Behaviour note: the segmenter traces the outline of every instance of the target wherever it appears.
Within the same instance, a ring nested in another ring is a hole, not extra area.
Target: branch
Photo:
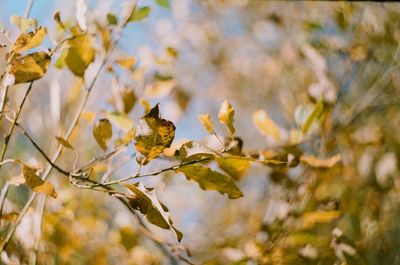
[[[91,92],[98,77],[100,73],[106,64],[112,52],[118,43],[120,39],[122,34],[122,30],[127,23],[130,16],[135,10],[136,6],[132,10],[130,14],[126,19],[126,20],[119,29],[117,33],[117,36],[112,45],[109,49],[102,62],[99,68],[97,73],[93,79],[89,86],[86,90],[86,93],[71,123],[65,135],[64,134],[64,139],[68,140],[70,136],[74,130],[86,105]],[[36,193],[33,193],[25,204],[23,208],[14,223],[10,227],[5,236],[3,241],[0,244],[0,254],[8,244],[16,229],[32,203],[35,199],[37,195]],[[52,165],[57,161],[62,151],[63,147],[61,144],[59,144],[56,151],[51,160],[52,164],[48,166],[42,177],[43,180],[47,179],[53,167]]]

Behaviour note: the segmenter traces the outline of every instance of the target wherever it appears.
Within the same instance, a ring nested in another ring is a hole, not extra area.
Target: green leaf
[[[54,64],[55,67],[59,69],[62,69],[65,65],[66,64],[65,59],[68,53],[68,51],[67,50],[63,50],[61,53],[61,54],[56,60]]]
[[[113,112],[111,113],[107,113],[107,118],[119,128],[125,132],[131,131],[134,125],[133,121],[130,119],[129,118],[126,114],[117,112]]]
[[[95,59],[95,50],[92,45],[92,40],[88,34],[80,35],[77,33],[74,37],[68,40],[69,47],[67,50],[67,54],[65,58],[66,64],[71,71],[76,75],[82,77],[84,76],[85,71],[88,67]]]
[[[131,15],[128,20],[130,22],[134,22],[142,20],[148,16],[151,12],[151,8],[146,6],[145,7],[137,8],[134,11]]]
[[[213,134],[214,134],[214,130],[213,125],[210,114],[207,113],[207,114],[198,115],[198,118],[203,126],[207,131],[208,133]]]
[[[41,78],[46,72],[51,61],[51,57],[45,52],[35,52],[37,53],[32,53],[25,56],[21,56],[20,54],[15,54],[12,59],[11,62],[10,74],[14,75],[15,79],[15,84],[24,83],[30,82]]]
[[[20,34],[14,44],[12,48],[12,52],[16,53],[28,50],[38,46],[41,44],[47,33],[47,29],[45,28],[39,27],[39,28],[34,31],[35,32],[24,33]]]
[[[54,187],[50,182],[42,180],[36,173],[36,170],[24,164],[23,165],[23,174],[25,181],[25,182],[29,188],[30,188],[35,192],[39,193],[43,193],[56,199],[57,195],[57,194]]]
[[[231,136],[235,134],[235,129],[233,124],[234,122],[234,114],[235,112],[230,103],[226,100],[221,104],[221,106],[218,115],[219,119],[221,123],[226,125],[230,135],[232,135]]]
[[[106,150],[108,141],[111,139],[112,135],[112,126],[108,119],[99,119],[101,120],[97,121],[93,129],[93,135],[96,141],[100,147],[104,150]]]
[[[168,213],[168,208],[159,201],[157,197],[154,189],[149,189],[145,188],[142,184],[137,185],[127,184],[124,186],[129,189],[135,195],[131,197],[128,196],[129,202],[132,207],[137,210],[144,214],[149,222],[161,228],[166,229],[173,229],[179,242],[181,241],[183,234],[173,226],[170,218]]]
[[[107,21],[109,25],[116,25],[118,24],[118,20],[116,16],[112,13],[107,13]]]
[[[324,107],[323,101],[321,98],[315,105],[313,110],[306,120],[301,129],[302,133],[305,134],[311,126],[314,121],[320,117],[323,111]]]
[[[216,160],[220,168],[223,170],[233,178],[236,180],[240,180],[242,177],[246,175],[250,166],[250,162],[248,160],[242,159],[241,158],[241,157],[232,156],[228,156],[226,157],[216,157]]]
[[[135,134],[135,140],[136,142],[135,147],[139,154],[137,154],[137,160],[145,164],[158,156],[162,153],[163,149],[170,146],[174,138],[175,132],[175,128],[174,124],[170,121],[165,120],[160,118],[159,106],[158,104],[151,109],[149,113],[144,116],[140,119],[138,127]]]
[[[182,145],[179,152],[180,157],[183,162],[197,161],[205,159],[214,159],[216,154],[214,154],[216,153],[207,147],[197,142],[191,141]]]
[[[224,175],[216,171],[214,171],[209,168],[198,165],[187,165],[176,169],[176,172],[184,173],[187,179],[196,181],[202,189],[207,190],[215,190],[223,194],[228,194],[229,199],[234,199],[242,197],[243,195],[239,188],[236,185],[234,181],[231,177]]]
[[[170,4],[169,5],[169,0],[155,0],[156,3],[162,7],[168,8]]]

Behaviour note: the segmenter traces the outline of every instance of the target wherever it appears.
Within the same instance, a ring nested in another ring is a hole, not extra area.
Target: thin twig
[[[86,105],[91,92],[101,71],[104,67],[108,61],[109,57],[121,38],[122,32],[123,27],[127,24],[129,17],[128,15],[125,24],[124,22],[117,32],[117,36],[112,45],[103,59],[97,73],[87,89],[83,99],[65,135],[64,134],[64,139],[68,140],[70,136],[74,130]],[[32,203],[36,197],[36,193],[33,193],[25,204],[23,208],[14,223],[10,227],[6,234],[5,238],[3,240],[0,244],[0,253],[2,252],[9,242],[13,235],[17,227],[26,213]],[[55,153],[51,160],[53,164],[57,161],[61,153],[63,146],[59,144]],[[42,177],[43,180],[47,179],[52,169],[51,163],[47,168]],[[130,14],[134,12],[136,6],[135,6]]]

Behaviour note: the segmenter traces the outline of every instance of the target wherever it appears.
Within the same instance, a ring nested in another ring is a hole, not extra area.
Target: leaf
[[[149,113],[151,109],[151,105],[150,104],[146,99],[142,98],[140,101],[140,104],[143,106],[144,110],[144,114],[145,114]]]
[[[201,123],[207,131],[208,133],[213,134],[214,134],[214,130],[213,125],[210,114],[207,113],[207,114],[198,115],[198,117]]]
[[[208,147],[201,144],[197,142],[191,141],[190,142],[184,143],[181,147],[179,153],[181,160],[185,162],[196,161],[206,159],[214,159],[215,155],[216,155],[215,152],[208,148]]]
[[[135,196],[131,197],[128,197],[130,205],[135,209],[140,211],[143,215],[144,214],[149,222],[159,227],[164,229],[168,229],[172,228],[175,233],[178,240],[180,242],[182,238],[182,233],[173,226],[171,221],[167,212],[168,210],[158,199],[155,192],[155,189],[147,189],[141,184],[137,185],[125,184],[125,187],[134,193]]]
[[[246,175],[250,166],[250,162],[248,160],[242,159],[241,158],[241,157],[232,156],[228,156],[226,157],[216,157],[216,160],[220,168],[223,170],[233,178],[236,180],[240,180],[242,177]]]
[[[131,89],[124,89],[126,90],[122,91],[121,96],[124,110],[122,110],[126,113],[129,113],[133,108],[137,100],[137,98],[133,90]]]
[[[155,0],[156,3],[162,7],[168,8],[169,6],[169,0]]]
[[[170,121],[165,120],[160,118],[159,106],[158,104],[151,109],[149,113],[144,116],[140,119],[138,127],[135,134],[135,139],[136,143],[135,145],[136,149],[140,154],[144,156],[144,159],[140,158],[140,156],[137,156],[137,159],[145,164],[158,156],[162,153],[163,149],[170,146],[174,138],[175,132],[175,128],[174,124]]]
[[[313,227],[318,223],[328,223],[335,219],[339,218],[341,214],[339,211],[316,211],[312,212],[308,212],[303,214],[301,218],[301,227],[304,229],[308,229]]]
[[[128,21],[130,22],[134,22],[142,20],[148,16],[151,12],[151,8],[146,6],[138,9],[136,8],[129,18]]]
[[[68,40],[69,47],[67,50],[67,54],[65,58],[65,61],[69,69],[76,75],[82,77],[84,76],[85,71],[88,67],[95,59],[95,50],[92,45],[92,41],[88,33],[83,35],[76,35],[72,38]]]
[[[25,56],[21,56],[17,54],[12,58],[11,63],[10,74],[14,75],[15,79],[15,84],[25,83],[33,81],[41,78],[46,72],[49,65],[51,61],[51,57],[45,52],[35,52]]]
[[[37,23],[35,19],[29,19],[19,16],[11,16],[10,21],[11,23],[19,28],[22,33],[24,33],[26,32],[33,26]]]
[[[231,136],[235,134],[235,129],[233,124],[234,122],[234,110],[231,105],[226,99],[221,105],[218,115],[219,119],[221,123],[226,125]]]
[[[116,16],[112,13],[107,13],[107,21],[109,25],[116,25],[118,24],[118,20]]]
[[[63,147],[71,149],[75,149],[73,147],[68,141],[61,137],[57,136],[55,138],[57,139],[58,143],[62,145]]]
[[[111,139],[112,135],[112,126],[108,119],[99,119],[101,120],[97,121],[93,129],[93,135],[95,139],[98,144],[103,150],[107,150],[107,142]]]
[[[115,62],[121,66],[123,68],[125,68],[129,70],[132,70],[136,62],[136,61],[135,57],[127,56],[129,57],[125,57],[117,59]]]
[[[129,118],[126,114],[117,112],[113,112],[111,113],[107,113],[107,118],[119,128],[125,132],[131,131],[134,125],[133,121],[129,119]]]
[[[56,60],[54,64],[55,67],[59,69],[62,69],[65,65],[66,64],[65,59],[68,53],[68,51],[67,50],[63,50],[61,53],[61,54]]]
[[[324,107],[323,101],[321,98],[315,105],[313,110],[307,118],[305,122],[302,126],[301,130],[304,135],[308,130],[314,121],[315,120],[320,117],[323,111]]]
[[[40,27],[33,32],[26,33],[22,33],[19,35],[12,48],[12,52],[16,53],[28,50],[38,46],[41,44],[47,33],[47,29],[42,27]]]
[[[50,182],[42,180],[36,173],[36,170],[24,164],[23,167],[23,175],[25,179],[25,182],[29,188],[38,193],[43,193],[49,196],[56,198],[57,194],[54,187]]]
[[[176,169],[176,172],[184,173],[187,179],[196,181],[202,189],[207,190],[215,190],[223,194],[228,194],[229,199],[234,199],[242,197],[243,195],[239,188],[236,185],[232,178],[228,176],[222,174],[216,171],[214,171],[209,168],[198,165],[187,165]]]
[[[328,168],[332,167],[341,161],[341,155],[339,154],[336,155],[326,159],[317,158],[317,157],[310,155],[303,155],[300,157],[300,161],[309,165],[316,168]]]
[[[274,122],[268,115],[265,110],[261,109],[253,113],[252,117],[253,123],[262,135],[267,136],[271,136],[277,140],[280,140],[280,135],[278,126],[274,123]]]

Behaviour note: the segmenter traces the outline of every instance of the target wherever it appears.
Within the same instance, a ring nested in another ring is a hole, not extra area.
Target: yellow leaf
[[[125,57],[117,59],[116,62],[117,63],[122,67],[128,69],[133,69],[134,66],[136,62],[136,59],[133,57],[127,56],[129,57]]]
[[[213,124],[211,118],[210,114],[206,113],[208,114],[198,115],[198,117],[201,123],[207,131],[208,133],[213,134],[214,132]]]
[[[151,109],[151,105],[150,104],[146,99],[142,98],[140,101],[140,102],[144,109],[144,114],[145,114],[149,113]]]
[[[313,167],[320,168],[328,168],[332,167],[341,161],[341,155],[339,154],[336,155],[329,158],[324,159],[318,158],[314,156],[310,155],[303,155],[300,157],[300,161],[309,165]]]
[[[305,122],[302,126],[301,130],[304,135],[308,130],[314,121],[315,120],[320,117],[324,109],[323,100],[321,99],[315,104],[314,108],[310,114],[307,118]]]
[[[49,196],[56,198],[57,194],[54,187],[50,182],[42,180],[36,173],[36,170],[24,164],[23,167],[23,175],[25,179],[25,182],[27,185],[29,187],[34,191],[38,193],[43,193]]]
[[[228,157],[216,157],[216,160],[220,168],[223,170],[233,178],[236,180],[240,180],[242,177],[246,175],[248,170],[250,166],[250,161],[248,160],[243,159],[240,157],[230,156],[226,156]]]
[[[88,33],[83,35],[77,35],[67,41],[69,46],[65,60],[66,64],[71,71],[76,75],[82,77],[84,76],[85,71],[88,67],[95,59],[95,50],[92,45],[92,41]]]
[[[99,119],[101,120],[97,121],[93,129],[93,135],[96,141],[100,147],[104,150],[106,150],[108,141],[111,139],[112,135],[112,126],[108,119]]]
[[[170,121],[165,120],[160,118],[159,106],[158,104],[151,109],[149,113],[142,117],[139,122],[139,125],[136,131],[135,135],[136,145],[135,143],[136,150],[141,154],[138,154],[137,159],[145,164],[149,161],[159,156],[165,148],[170,146],[174,138],[175,134],[175,128],[174,124]],[[144,156],[143,160],[140,155]]]
[[[125,113],[129,113],[133,108],[136,102],[137,98],[133,90],[131,89],[127,89],[123,91],[122,90],[121,96],[123,104],[124,111]]]
[[[32,53],[25,56],[21,56],[17,54],[12,58],[11,63],[10,74],[14,75],[15,79],[15,84],[24,83],[30,82],[41,78],[46,72],[49,65],[51,61],[51,57],[45,52],[35,52],[37,53]]]
[[[234,122],[234,114],[235,112],[230,103],[226,100],[221,104],[221,106],[218,115],[219,119],[221,123],[226,125],[231,136],[235,134],[235,129],[233,124]]]
[[[107,113],[107,118],[114,124],[119,128],[125,132],[132,130],[134,124],[132,120],[124,113],[113,112],[111,113]]]
[[[253,123],[262,135],[267,136],[271,136],[277,140],[280,140],[280,135],[278,126],[274,123],[274,122],[268,115],[265,110],[260,109],[260,110],[254,112],[252,116]]]
[[[314,227],[317,223],[328,223],[335,219],[339,218],[341,214],[339,211],[316,211],[312,212],[308,212],[304,214],[301,218],[301,223],[303,228],[310,228]]]
[[[24,33],[20,34],[16,41],[15,42],[12,48],[12,52],[17,53],[15,52],[20,52],[28,50],[38,46],[41,44],[47,33],[47,29],[42,27],[37,28],[34,32]]]
[[[214,171],[209,168],[194,164],[195,165],[188,165],[180,167],[175,171],[184,173],[187,179],[193,180],[197,182],[202,189],[207,190],[215,190],[223,194],[228,194],[229,199],[236,199],[244,196],[231,177],[224,175],[216,171]]]
[[[64,147],[66,148],[73,149],[74,149],[73,147],[68,141],[61,137],[57,136],[55,137],[59,143],[60,144]]]

